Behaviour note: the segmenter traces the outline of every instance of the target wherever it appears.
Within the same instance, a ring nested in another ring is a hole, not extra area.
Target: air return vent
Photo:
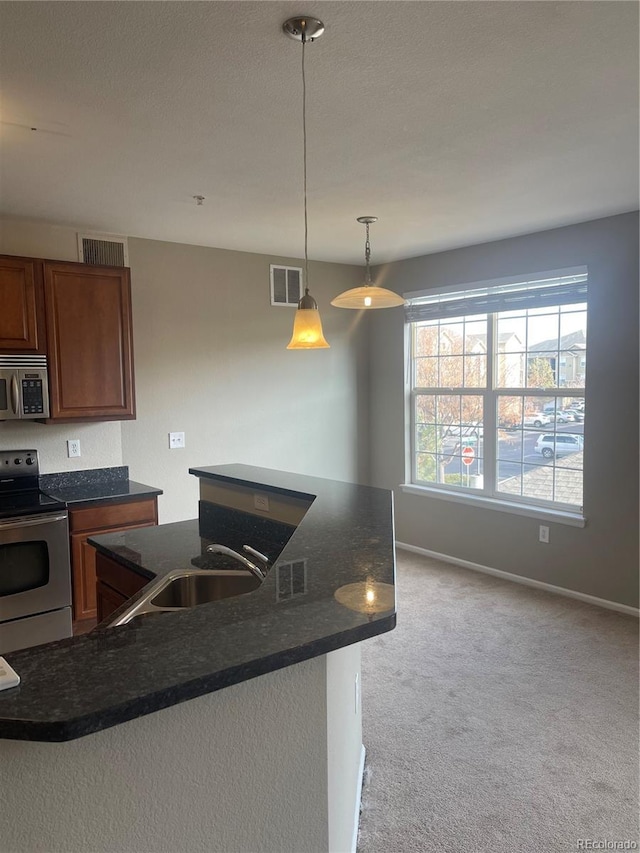
[[[289,600],[307,593],[307,569],[306,560],[303,559],[288,563],[281,563],[276,566],[276,601],[281,602]]]
[[[287,306],[296,307],[302,295],[302,268],[273,265],[270,266],[271,304],[275,306]]]
[[[91,232],[87,233],[77,233],[79,261],[89,264],[120,266],[128,266],[128,255],[127,238],[123,236],[101,233]]]

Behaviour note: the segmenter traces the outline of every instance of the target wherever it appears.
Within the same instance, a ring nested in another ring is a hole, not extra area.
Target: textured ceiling
[[[303,248],[300,45],[281,33],[282,21],[301,12],[322,17],[327,29],[321,40],[307,47],[309,212],[309,251],[311,258],[361,263],[364,234],[355,217],[372,213],[381,219],[371,230],[374,263],[514,235],[635,209],[638,203],[638,4],[630,2],[303,2],[7,2],[0,4],[2,103],[0,213],[152,238],[297,257]],[[197,193],[207,197],[201,208],[191,199]]]

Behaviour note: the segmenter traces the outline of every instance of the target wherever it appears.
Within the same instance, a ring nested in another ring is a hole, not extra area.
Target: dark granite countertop
[[[39,488],[46,494],[69,505],[88,502],[93,503],[112,500],[124,501],[156,496],[163,494],[160,489],[130,480],[128,465],[109,468],[92,469],[41,475],[39,479]]]
[[[393,590],[395,571],[392,495],[386,490],[238,465],[190,470],[197,476],[309,499],[310,506],[297,528],[269,528],[258,516],[250,531],[256,547],[283,548],[259,590],[179,612],[146,615],[118,628],[100,627],[91,634],[6,654],[6,658],[23,679],[20,687],[0,693],[0,737],[26,740],[61,741],[76,738],[354,643],[393,629],[396,617]],[[212,537],[223,542],[215,521],[202,512],[200,519],[98,536],[92,541],[101,553],[150,578],[174,569],[208,566],[212,557],[203,554]],[[384,610],[369,605],[366,592],[391,594]]]

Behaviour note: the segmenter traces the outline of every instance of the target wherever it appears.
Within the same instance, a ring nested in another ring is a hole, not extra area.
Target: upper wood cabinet
[[[51,420],[114,420],[135,418],[135,409],[130,279],[129,268],[93,266],[84,264],[44,261],[44,296],[46,323]]]
[[[11,256],[0,256],[0,352],[33,353],[45,353],[45,340],[42,304],[42,262],[36,259]]]

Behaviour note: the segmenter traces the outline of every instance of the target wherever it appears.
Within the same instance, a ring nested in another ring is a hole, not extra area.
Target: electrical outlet
[[[67,452],[69,458],[76,457],[81,457],[80,439],[72,439],[67,441]]]
[[[259,494],[254,494],[254,507],[255,509],[267,512],[269,511],[269,499],[267,495]]]
[[[185,432],[170,432],[169,435],[169,448],[174,449],[185,448]]]
[[[548,545],[549,541],[549,527],[547,526],[540,525],[539,530],[539,541]]]

